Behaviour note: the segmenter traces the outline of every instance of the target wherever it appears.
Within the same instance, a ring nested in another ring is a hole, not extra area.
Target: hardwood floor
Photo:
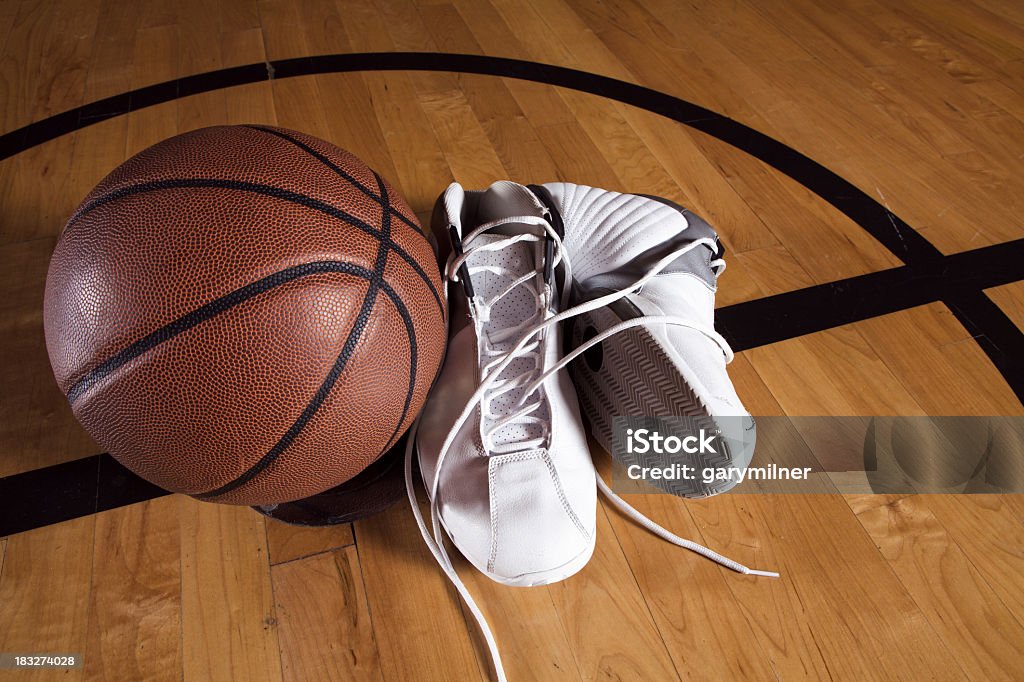
[[[1024,229],[1024,6],[1012,0],[860,0],[720,3],[665,0],[145,0],[0,1],[0,134],[132,89],[221,68],[333,53],[411,51],[477,54],[551,63],[640,84],[724,114],[807,155],[877,200],[947,255],[1022,239]],[[129,156],[165,137],[213,123],[265,123],[300,129],[349,149],[389,179],[423,218],[451,179],[476,188],[504,178],[537,183],[556,179],[664,196],[691,208],[718,228],[729,250],[717,304],[725,306],[900,266],[901,261],[845,214],[781,172],[714,137],[653,113],[586,92],[508,77],[431,71],[366,71],[281,78],[214,90],[131,111],[41,143],[0,162],[0,477],[100,453],[74,419],[52,376],[43,342],[41,304],[48,259],[67,215],[100,179]],[[748,564],[780,570],[777,581],[735,575],[651,536],[609,507],[599,510],[597,550],[588,567],[566,582],[527,590],[501,587],[456,562],[499,638],[510,679],[1021,679],[1024,671],[1024,502],[1014,496],[734,495],[693,502],[655,495],[634,498],[637,509],[669,528]],[[415,680],[488,678],[489,664],[472,619],[424,546],[406,504],[351,526],[306,531],[274,523],[245,508],[210,505],[174,495],[0,538],[0,652],[82,652],[85,662],[61,679]],[[740,394],[754,415],[1023,415],[1022,403],[957,315],[939,301],[744,351],[730,368]],[[1024,283],[989,288],[986,294],[1017,326],[1024,329]],[[54,670],[11,673],[11,679],[54,679]]]

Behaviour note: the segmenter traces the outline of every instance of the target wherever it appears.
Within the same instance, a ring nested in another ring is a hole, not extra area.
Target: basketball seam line
[[[380,231],[364,221],[338,208],[312,197],[274,186],[241,181],[211,178],[181,178],[146,182],[120,188],[98,198],[83,207],[70,218],[65,228],[65,232],[79,219],[96,208],[126,196],[165,189],[204,188],[218,188],[252,192],[307,207],[343,221],[370,235],[380,239]],[[438,292],[433,283],[416,260],[398,244],[393,244],[393,248],[428,286],[439,309],[443,312],[444,308]]]
[[[313,417],[327,398],[344,369],[367,323],[374,304],[380,284],[378,278],[371,278],[363,303],[344,345],[327,376],[301,413],[275,445],[247,470],[234,479],[211,491],[192,494],[199,499],[207,499],[217,497],[230,492],[248,483],[274,462],[294,441]]]
[[[415,389],[417,366],[417,346],[414,327],[407,310],[404,314],[400,311],[407,333],[410,345],[410,362],[409,385],[400,418],[386,444],[384,451],[388,450],[397,436],[408,413],[408,409],[411,403],[412,395]],[[383,180],[376,172],[372,171],[377,182],[381,195],[387,204],[382,215],[382,232],[384,223],[390,223],[390,214],[391,203]],[[391,235],[390,225],[386,231],[388,243],[394,245]]]
[[[72,385],[67,394],[68,401],[72,404],[94,385],[122,366],[162,343],[244,302],[276,287],[309,275],[334,272],[354,275],[369,280],[373,275],[372,271],[346,261],[314,261],[274,272],[214,300],[180,317],[148,334],[125,348],[87,373]]]
[[[259,472],[257,471],[247,478],[245,473],[240,477],[216,490],[204,493],[195,493],[190,495],[198,499],[206,499],[218,496],[233,489],[239,485],[241,485],[248,481]],[[396,307],[403,319],[412,319],[408,311],[401,299],[392,287],[385,281],[382,279],[377,282],[378,287],[384,292]],[[359,267],[359,271],[351,273],[362,277],[373,284],[373,272]],[[282,447],[280,451],[276,451],[277,446],[264,456],[264,459],[273,453],[273,458],[276,458],[284,448]],[[326,387],[323,395],[325,400],[327,394],[333,386],[333,380],[331,385]],[[324,390],[327,380],[325,380],[324,384],[321,385],[321,390]],[[345,368],[342,367],[338,369],[338,375]],[[286,447],[295,438],[294,437],[284,446]],[[296,425],[303,418],[301,416],[296,422]],[[306,425],[304,423],[299,427],[299,430]],[[295,432],[295,436],[297,436],[299,432]],[[332,368],[332,375],[334,372],[334,368]],[[245,477],[245,480],[239,480],[244,477]],[[330,378],[330,373],[328,376],[328,381]],[[266,467],[271,462],[267,462]],[[318,390],[318,396],[321,391]],[[316,409],[320,408],[318,404]],[[292,428],[295,428],[295,423]],[[264,460],[261,457],[261,462]],[[327,272],[332,271],[328,269]],[[228,488],[229,485],[233,487]],[[311,418],[312,414],[308,417]],[[238,481],[237,485],[234,484]],[[333,378],[336,380],[336,376]],[[258,464],[253,466],[260,465]],[[307,417],[306,421],[308,421]]]
[[[382,210],[382,224],[378,241],[378,248],[374,264],[373,275],[354,323],[339,354],[327,376],[300,415],[272,448],[238,477],[211,491],[194,494],[197,499],[208,499],[221,496],[238,489],[257,477],[277,460],[303,431],[305,427],[315,416],[332,391],[334,386],[347,364],[364,332],[377,299],[389,252],[395,245],[391,238],[391,218],[386,210]],[[375,171],[374,176],[381,182]]]
[[[389,212],[418,233],[425,236],[424,230],[396,209],[392,207],[391,203],[373,192],[354,177],[335,164],[328,158],[305,143],[285,133],[271,128],[246,123],[243,127],[273,135],[287,141],[305,151],[351,184],[368,197],[375,201],[385,211]],[[370,169],[374,173],[375,177],[379,177],[376,172]]]
[[[376,172],[372,171],[387,205],[382,207],[382,225],[380,242],[374,268],[374,277],[366,293],[359,315],[332,370],[303,412],[277,444],[256,463],[240,476],[213,491],[193,495],[201,500],[223,495],[247,484],[272,465],[301,433],[329,395],[361,337],[377,299],[387,261],[388,254],[396,245],[391,236],[390,202],[382,179]],[[389,449],[406,416],[415,385],[416,357],[415,338],[410,314],[396,306],[403,319],[410,342],[410,385],[399,420],[384,449]]]

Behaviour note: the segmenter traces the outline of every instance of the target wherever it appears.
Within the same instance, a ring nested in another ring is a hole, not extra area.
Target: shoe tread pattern
[[[619,416],[684,416],[696,418],[703,429],[717,430],[708,410],[681,374],[673,370],[665,371],[674,365],[647,329],[635,328],[616,335],[602,342],[603,362],[597,371],[592,370],[583,356],[569,366],[583,410],[599,443],[623,465],[646,464],[637,456],[614,452],[614,417]],[[719,494],[733,487],[733,482],[720,480],[706,485],[698,476],[698,480],[673,480],[651,481],[658,487],[677,496],[697,498]],[[580,317],[573,330],[573,345],[578,346],[582,340],[582,330],[592,327],[600,331],[620,321],[616,315],[606,308]],[[718,453],[689,455],[686,463],[695,467],[698,473],[706,467],[723,468],[735,465],[726,444],[722,440]]]

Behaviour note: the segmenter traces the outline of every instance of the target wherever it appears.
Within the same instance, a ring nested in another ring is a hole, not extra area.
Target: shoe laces
[[[529,400],[547,380],[592,346],[616,334],[634,327],[664,324],[693,329],[705,335],[721,348],[728,364],[735,356],[726,340],[711,327],[681,316],[644,316],[621,322],[582,344],[527,384],[531,371],[508,378],[501,377],[503,371],[518,357],[535,355],[538,369],[542,366],[538,336],[550,327],[566,320],[610,304],[636,291],[680,257],[699,246],[707,246],[716,254],[720,252],[715,239],[699,238],[659,260],[644,275],[629,286],[566,309],[571,272],[570,263],[564,252],[561,238],[545,218],[536,216],[519,216],[485,223],[472,231],[463,241],[468,244],[476,236],[501,224],[524,223],[541,226],[554,243],[554,265],[562,264],[564,269],[561,306],[561,312],[552,315],[548,304],[541,305],[551,297],[550,286],[537,293],[539,312],[536,317],[501,330],[500,338],[504,341],[520,333],[517,341],[509,348],[489,353],[490,361],[485,365],[481,381],[450,430],[441,448],[431,482],[423,481],[429,490],[431,529],[427,528],[418,503],[412,473],[412,463],[419,424],[419,417],[410,429],[405,451],[405,478],[407,493],[416,523],[429,550],[472,613],[487,646],[497,680],[503,682],[507,680],[497,644],[486,618],[453,567],[445,547],[440,521],[438,490],[443,463],[457,434],[490,389],[510,391],[525,384],[513,415],[529,419],[537,404]],[[622,513],[657,536],[677,546],[694,552],[726,568],[745,575],[779,577],[779,573],[752,569],[695,542],[677,536],[648,518],[612,491],[598,473],[596,480],[599,491]],[[444,277],[447,281],[458,282],[459,270],[476,252],[503,248],[517,242],[543,239],[540,235],[521,234],[470,248],[460,255],[449,257]],[[531,273],[514,282],[491,301],[469,302],[485,320],[493,304],[516,287],[526,283],[536,273]],[[725,260],[719,257],[710,261],[716,279],[725,270]]]
[[[544,403],[543,395],[537,389],[522,391],[543,368],[544,337],[538,335],[519,348],[512,359],[525,360],[518,374],[509,375],[502,361],[509,355],[507,346],[551,315],[552,288],[548,282],[540,282],[544,268],[530,271],[516,278],[496,295],[489,298],[475,296],[468,301],[474,318],[480,326],[479,344],[481,375],[489,387],[480,399],[484,451],[489,454],[505,454],[542,447],[549,441],[550,420],[537,415]],[[564,261],[561,240],[548,221],[538,216],[514,216],[484,223],[472,230],[462,241],[469,246],[462,254],[450,254],[445,270],[446,280],[458,283],[463,267],[469,277],[485,273],[505,278],[513,277],[518,273],[505,265],[489,263],[471,264],[474,254],[499,251],[518,243],[539,242],[549,238],[555,243],[552,270]],[[533,297],[534,311],[530,317],[504,327],[497,326],[498,319],[492,319],[491,311],[500,301],[521,290]],[[477,236],[506,224],[541,226],[541,233],[525,232],[485,243],[473,244]],[[495,443],[495,436],[512,425],[530,429],[536,436]],[[521,398],[502,414],[496,414],[492,408],[496,401],[518,391]]]

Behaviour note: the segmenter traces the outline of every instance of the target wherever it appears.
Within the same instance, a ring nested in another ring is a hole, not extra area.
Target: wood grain
[[[399,505],[371,518],[355,522],[354,528],[365,589],[371,612],[382,674],[385,680],[420,680],[427,671],[441,679],[472,680],[484,678],[489,667],[486,650],[474,647],[471,633],[476,624],[464,618],[457,593],[437,566],[424,544],[407,505]],[[489,614],[488,604],[481,604],[484,613]]]
[[[322,527],[307,527],[291,525],[271,519],[265,520],[269,555],[271,565],[283,563],[337,549],[353,544],[354,538],[351,523]]]
[[[249,508],[198,502],[188,497],[177,496],[181,546],[182,632],[185,678],[201,679],[281,680],[281,669],[276,617],[274,609],[263,518]]]
[[[1024,408],[1006,384],[999,379],[997,372],[983,352],[968,336],[953,315],[940,303],[863,321],[854,326],[927,414],[938,415],[958,414],[965,415],[1024,414]],[[927,372],[921,372],[921,366],[929,368]],[[906,343],[914,337],[917,343]]]
[[[85,654],[89,637],[88,622],[89,595],[92,589],[95,518],[87,517],[15,535],[8,537],[4,558],[3,572],[0,576],[0,640],[6,652]],[[54,671],[39,668],[19,672],[21,679],[52,679]],[[83,679],[83,668],[71,670],[70,679]]]
[[[1024,8],[1011,0],[678,3],[670,0],[243,0],[237,2],[74,0],[0,2],[0,134],[119,92],[234,65],[355,51],[439,51],[507,57],[581,69],[659,90],[731,117],[821,163],[882,204],[946,253],[1023,238]],[[634,495],[637,507],[668,527],[750,564],[784,573],[777,582],[735,575],[655,538],[602,504],[595,557],[580,574],[560,584],[526,590],[503,588],[453,558],[496,633],[512,679],[1001,679],[1019,677],[1024,649],[1024,503],[1012,496],[735,495],[700,501]],[[100,179],[131,155],[177,132],[224,123],[268,123],[306,131],[353,151],[390,181],[422,217],[452,178],[477,189],[503,177],[531,183],[562,180],[667,196],[715,224],[729,250],[716,304],[728,305],[901,265],[899,260],[827,202],[760,161],[686,125],[603,97],[514,78],[440,72],[365,71],[280,79],[217,90],[116,116],[0,161],[0,477],[98,453],[53,382],[43,341],[41,307],[48,257],[67,217]],[[301,530],[268,521],[248,510],[170,497],[0,539],[0,651],[75,651],[87,660],[62,678],[486,680],[491,670],[474,623],[423,545],[405,504],[352,526]],[[747,408],[759,415],[1021,415],[1024,407],[947,307],[936,303],[743,352],[729,370]],[[1017,326],[1024,328],[1024,287],[1017,282],[986,292]],[[783,441],[761,444],[764,460],[793,458]],[[823,435],[836,457],[846,456],[843,432]],[[34,670],[21,677],[53,679],[55,673]],[[793,427],[805,442],[823,436]]]
[[[356,548],[347,548],[275,566],[271,570],[280,639],[283,680],[382,680],[376,645]]]
[[[1019,620],[1024,606],[1024,594],[1022,590],[1024,559],[1024,523],[1015,512],[1012,496],[986,495],[930,495],[922,498],[923,503],[945,529],[983,576],[993,590]]]
[[[911,496],[898,498],[888,504],[862,509],[855,502],[851,505],[861,522],[899,578],[921,608],[931,626],[942,638],[967,674],[978,679],[1012,679],[1024,666],[1024,652],[1017,645],[1024,637],[1024,627],[1000,599],[982,575],[928,508],[922,497]]]
[[[182,597],[180,537],[174,498],[167,497],[103,513],[96,517],[91,590],[89,597],[88,638],[84,655],[84,675],[90,679],[125,678],[155,680],[178,680],[182,666]]]
[[[740,555],[736,559],[778,570],[783,577],[767,585],[739,577],[725,576],[730,587],[781,677],[796,675],[801,668],[839,679],[882,679],[928,677],[947,679],[961,676],[957,660],[947,651],[905,586],[893,574],[842,498],[834,495],[727,495],[690,505],[707,542],[724,553],[743,552],[750,543],[772,550],[765,558]],[[773,598],[779,600],[774,607],[764,602]]]

